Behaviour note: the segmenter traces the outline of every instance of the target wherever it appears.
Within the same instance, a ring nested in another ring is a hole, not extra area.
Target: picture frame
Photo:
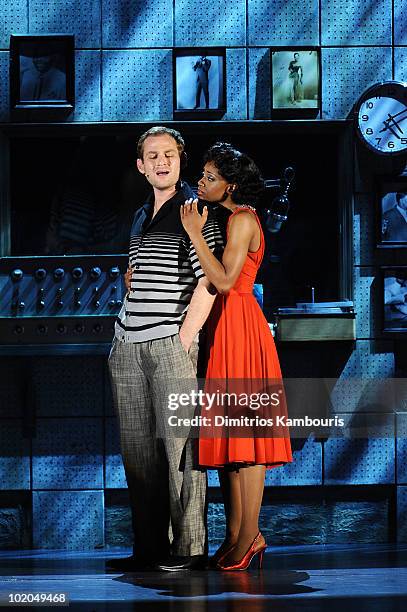
[[[383,332],[388,333],[407,333],[407,266],[382,266],[382,302],[383,324]]]
[[[271,118],[287,119],[294,118],[301,119],[316,118],[320,116],[321,106],[321,62],[320,49],[316,47],[274,47],[270,47],[271,93]]]
[[[407,248],[407,175],[396,177],[383,177],[377,182],[376,197],[376,230],[377,242],[376,244],[378,248]]]
[[[75,102],[75,54],[74,36],[65,34],[41,34],[39,35],[11,35],[10,40],[10,103],[12,111],[23,109],[73,109]]]
[[[197,48],[186,47],[173,49],[173,111],[174,119],[197,120],[203,120],[220,119],[226,112],[226,47],[201,47]]]

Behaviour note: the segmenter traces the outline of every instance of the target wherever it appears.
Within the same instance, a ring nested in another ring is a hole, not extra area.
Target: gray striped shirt
[[[180,207],[190,195],[189,188],[184,184],[182,189],[162,206],[151,221],[152,207],[151,201],[137,211],[132,228],[130,242],[130,264],[132,269],[131,290],[126,296],[115,326],[115,336],[126,342],[142,342],[177,334],[186,314],[191,298],[200,278],[204,275],[194,248],[182,225],[180,217]],[[215,216],[210,214],[202,232],[210,249],[220,258],[223,248],[223,241],[219,224]]]

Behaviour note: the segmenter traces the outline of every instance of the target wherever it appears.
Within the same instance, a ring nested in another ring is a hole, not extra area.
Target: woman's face
[[[202,176],[198,182],[198,197],[210,202],[219,202],[223,197],[226,190],[230,185],[226,180],[222,178],[213,162],[207,162],[204,167]]]

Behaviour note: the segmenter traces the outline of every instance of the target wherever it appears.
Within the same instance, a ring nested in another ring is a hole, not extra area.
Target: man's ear
[[[144,165],[143,161],[139,158],[137,158],[136,163],[138,169],[140,173],[145,174]]]

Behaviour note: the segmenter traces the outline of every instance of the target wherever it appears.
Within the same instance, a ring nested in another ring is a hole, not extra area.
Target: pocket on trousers
[[[187,353],[181,341],[179,334],[175,334],[176,340],[180,347],[183,353],[190,361],[196,374],[199,345],[199,343],[194,339]]]
[[[115,336],[112,341],[112,345],[109,353],[108,360],[109,361],[111,360],[117,348],[118,343],[119,341],[116,336]]]

